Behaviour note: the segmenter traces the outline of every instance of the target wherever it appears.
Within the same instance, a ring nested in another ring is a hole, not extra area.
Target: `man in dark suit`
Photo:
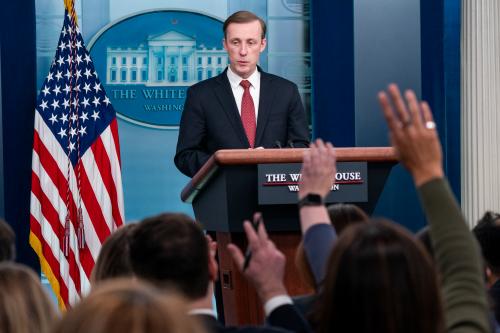
[[[306,116],[297,87],[294,83],[278,76],[263,72],[257,65],[260,54],[266,47],[266,26],[264,21],[249,11],[241,11],[230,15],[223,25],[224,37],[223,44],[229,56],[230,64],[224,72],[213,78],[197,83],[189,88],[181,120],[176,153],[174,161],[178,169],[189,177],[194,175],[216,150],[222,149],[263,148],[295,147],[300,148],[307,147],[309,142],[309,134]]]
[[[134,275],[164,290],[174,288],[189,301],[190,315],[195,316],[210,332],[267,333],[306,332],[310,331],[308,324],[295,308],[286,292],[282,279],[284,272],[284,257],[264,234],[261,226],[259,238],[253,231],[253,257],[244,276],[251,279],[264,306],[268,322],[275,327],[261,326],[251,326],[243,328],[233,327],[225,327],[217,321],[212,302],[213,294],[213,284],[218,275],[218,266],[215,260],[216,243],[206,237],[199,225],[189,217],[183,214],[168,213],[148,218],[138,223],[130,238],[130,261]],[[232,245],[232,252],[236,253],[238,268],[243,268],[243,255]],[[247,223],[246,230],[251,231],[251,225]]]

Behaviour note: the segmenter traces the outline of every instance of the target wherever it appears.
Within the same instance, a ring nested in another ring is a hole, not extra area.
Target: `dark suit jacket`
[[[220,149],[242,149],[250,147],[241,120],[236,103],[227,75],[227,70],[213,78],[197,83],[189,88],[181,120],[176,153],[174,161],[178,169],[189,177],[193,176],[209,158],[213,153]],[[307,147],[309,142],[309,134],[306,116],[296,84],[277,76],[260,71],[261,75],[261,81],[255,147],[275,148],[279,145],[284,147],[289,146],[291,142],[294,147],[299,148]]]
[[[209,333],[289,333],[293,332],[306,333],[312,332],[308,324],[293,305],[282,305],[274,310],[268,318],[267,317],[268,326],[244,326],[240,327],[230,326],[224,326],[218,322],[216,318],[208,315],[194,315]]]

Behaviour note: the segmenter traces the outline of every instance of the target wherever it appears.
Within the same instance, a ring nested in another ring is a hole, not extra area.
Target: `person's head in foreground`
[[[15,249],[15,234],[9,224],[4,220],[0,218],[0,261],[14,261],[16,256]]]
[[[200,226],[187,215],[176,213],[166,213],[147,218],[139,222],[130,240],[131,263],[135,276],[143,279],[162,289],[172,287],[180,291],[184,297],[193,300],[206,296],[210,281],[215,279],[217,275],[217,265],[210,255],[207,240]]]
[[[496,282],[500,277],[500,215],[492,212],[486,212],[475,227],[474,226],[473,232],[480,245],[482,254],[486,264],[486,271],[488,282],[490,285]]]
[[[411,234],[400,226],[386,220],[374,220],[367,223],[350,226],[341,234],[328,262],[324,286],[320,298],[317,316],[318,332],[346,332],[369,333],[377,332],[392,333],[422,333],[443,332],[443,313],[437,277],[431,260],[421,244],[415,240]]]
[[[137,280],[127,279],[117,279],[102,282],[85,298],[74,308],[69,311],[57,326],[54,333],[179,333],[204,332],[194,318],[188,317],[186,306],[182,298],[171,294],[167,295],[157,290],[153,287]]]
[[[0,264],[0,332],[5,333],[49,333],[52,327],[57,318],[57,314],[54,303],[50,300],[39,279],[31,269],[22,265],[8,262],[4,262]]]
[[[119,228],[108,237],[101,248],[99,255],[92,272],[91,281],[93,286],[96,284],[108,279],[120,277],[129,277],[133,276],[130,260],[130,240],[132,233],[136,226],[136,224],[125,224]]]

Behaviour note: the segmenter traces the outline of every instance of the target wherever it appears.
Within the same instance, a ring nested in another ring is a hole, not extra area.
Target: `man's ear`
[[[265,38],[264,37],[261,41],[260,52],[263,52],[265,49],[267,45],[267,39]]]
[[[223,48],[227,51],[228,50],[227,46],[227,42],[225,38],[222,39]]]

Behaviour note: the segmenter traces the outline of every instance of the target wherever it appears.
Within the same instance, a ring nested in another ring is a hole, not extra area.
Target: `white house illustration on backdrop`
[[[193,38],[173,30],[162,34],[148,37],[147,45],[141,44],[136,48],[125,47],[107,47],[107,64],[106,83],[110,85],[131,85],[136,84],[150,86],[187,86],[219,74],[224,70],[228,63],[226,51],[218,48],[207,49],[203,44],[197,45],[197,41]]]

